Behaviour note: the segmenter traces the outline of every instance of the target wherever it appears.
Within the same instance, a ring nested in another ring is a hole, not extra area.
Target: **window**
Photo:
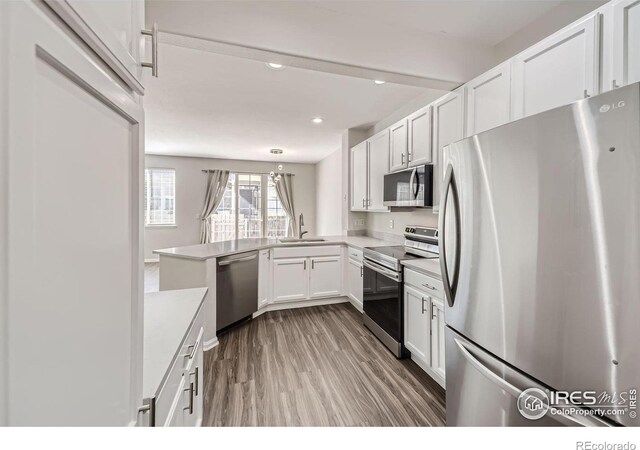
[[[289,219],[283,208],[275,189],[275,185],[269,176],[260,174],[247,174],[231,173],[222,201],[211,218],[212,226],[212,242],[235,239],[268,237],[275,238],[287,236]]]
[[[171,169],[145,169],[145,176],[144,201],[145,221],[145,225],[150,226],[175,225],[175,170]]]

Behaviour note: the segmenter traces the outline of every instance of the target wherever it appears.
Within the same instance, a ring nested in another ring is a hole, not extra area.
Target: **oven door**
[[[402,275],[365,258],[363,265],[363,307],[364,313],[392,338],[399,343],[403,342],[402,326],[403,322],[402,287]]]

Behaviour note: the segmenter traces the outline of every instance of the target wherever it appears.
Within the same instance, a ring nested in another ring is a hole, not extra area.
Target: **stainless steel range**
[[[404,356],[403,340],[404,342],[403,323],[404,306],[403,297],[403,280],[402,261],[413,259],[428,258],[437,259],[439,255],[438,242],[438,229],[416,226],[406,226],[405,231],[405,241],[403,246],[366,247],[363,252],[364,260],[364,282],[363,295],[364,323],[397,358]]]

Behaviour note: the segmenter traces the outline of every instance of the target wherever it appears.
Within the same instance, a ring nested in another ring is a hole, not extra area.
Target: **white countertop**
[[[441,279],[440,260],[438,259],[417,259],[402,261],[401,264],[406,267],[431,276]]]
[[[145,294],[144,304],[143,379],[143,398],[151,398],[155,396],[165,377],[175,356],[180,350],[183,341],[203,303],[208,288],[187,289],[163,291]]]
[[[325,241],[315,242],[292,242],[282,243],[275,239],[260,238],[231,240],[213,243],[154,250],[153,253],[165,256],[170,256],[189,259],[200,260],[221,257],[242,252],[259,250],[276,247],[309,246],[336,245],[347,245],[356,248],[361,249],[365,247],[400,245],[400,244],[365,236],[319,236]]]

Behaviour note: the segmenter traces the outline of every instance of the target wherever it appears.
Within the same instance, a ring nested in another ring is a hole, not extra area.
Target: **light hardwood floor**
[[[349,303],[325,306],[269,312],[219,337],[219,346],[205,353],[205,406],[204,425],[211,426],[443,426],[445,419],[445,399],[443,390],[410,360],[397,360],[361,323],[361,316]]]

